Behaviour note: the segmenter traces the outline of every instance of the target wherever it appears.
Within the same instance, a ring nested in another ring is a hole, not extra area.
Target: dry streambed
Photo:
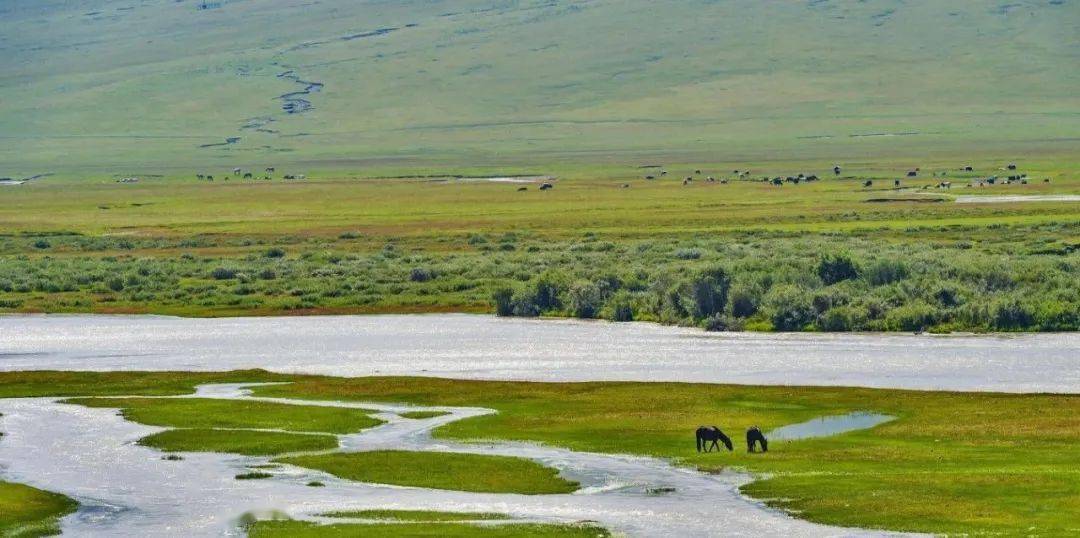
[[[451,422],[491,413],[490,409],[459,407],[422,408],[397,405],[252,397],[246,388],[252,384],[201,385],[194,397],[255,400],[300,405],[371,409],[386,423],[359,433],[338,435],[342,451],[407,450],[522,457],[558,470],[561,476],[582,486],[574,493],[537,495],[479,493],[358,483],[292,465],[269,466],[270,458],[213,453],[186,453],[182,460],[164,461],[160,452],[137,444],[137,439],[166,429],[126,421],[112,409],[63,404],[52,398],[0,399],[6,436],[0,448],[4,477],[68,495],[82,503],[79,511],[61,521],[65,532],[81,536],[140,536],[170,534],[193,536],[242,535],[241,515],[283,513],[298,519],[323,520],[318,514],[340,510],[399,509],[505,513],[515,521],[593,521],[613,531],[636,536],[694,534],[820,536],[879,535],[883,533],[823,526],[798,520],[741,495],[738,488],[752,479],[749,474],[729,472],[711,476],[653,458],[585,453],[527,443],[460,443],[432,439],[431,430]],[[847,429],[870,426],[874,419],[826,419],[826,434],[847,430],[835,422],[849,421]],[[235,480],[236,475],[256,471],[273,475],[263,480]],[[402,418],[399,414],[420,411],[446,413],[419,419]],[[308,487],[313,480],[325,487]]]

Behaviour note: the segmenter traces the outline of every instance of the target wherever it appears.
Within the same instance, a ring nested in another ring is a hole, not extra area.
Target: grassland
[[[951,534],[1069,534],[1077,531],[1073,515],[1080,506],[1080,477],[1075,470],[1080,454],[1080,427],[1075,420],[1080,400],[1072,395],[1027,395],[927,392],[846,388],[775,387],[649,383],[581,383],[563,384],[465,381],[413,378],[314,379],[265,389],[260,392],[288,397],[402,401],[433,405],[480,405],[497,409],[500,413],[453,423],[436,431],[437,436],[458,439],[506,439],[542,442],[582,450],[663,456],[706,470],[741,467],[764,476],[743,491],[811,520],[838,525]],[[737,438],[750,424],[768,429],[821,416],[861,410],[888,413],[898,419],[873,429],[819,439],[772,443],[768,454],[697,454],[691,432],[700,424],[718,424]]]
[[[0,312],[146,312],[194,316],[457,311],[653,320],[726,329],[781,330],[1074,330],[1078,327],[1077,244],[1080,210],[1075,202],[962,204],[910,202],[948,198],[948,192],[1055,194],[1080,193],[1074,161],[1021,162],[1029,184],[962,187],[975,178],[995,174],[1005,161],[976,163],[973,172],[958,171],[955,162],[922,163],[920,178],[892,181],[913,163],[883,162],[852,164],[836,177],[825,163],[756,163],[753,181],[739,180],[729,172],[750,166],[712,163],[672,166],[669,176],[700,178],[686,187],[677,180],[647,180],[636,166],[562,166],[555,190],[518,192],[516,185],[428,180],[357,178],[338,173],[304,182],[206,182],[174,177],[133,185],[59,178],[4,190],[11,203],[0,207],[0,223],[8,235],[0,238]],[[823,174],[821,181],[775,187],[756,180],[758,175],[788,175],[800,171]],[[922,189],[941,182],[943,173],[954,182],[953,190]],[[732,179],[728,184],[701,182],[706,175]]]
[[[119,408],[126,419],[144,424],[175,428],[147,436],[139,440],[140,444],[168,452],[224,452],[248,455],[274,455],[296,452],[334,449],[339,445],[335,434],[352,433],[381,424],[381,420],[370,417],[367,410],[328,407],[302,406],[251,401],[192,398],[71,398],[65,402],[92,407]]]
[[[167,452],[218,452],[257,456],[267,456],[287,453],[328,450],[338,448],[339,444],[335,436],[319,434],[300,434],[284,432],[270,432],[235,429],[226,430],[214,429],[171,429],[141,438],[138,444]]]
[[[390,164],[527,164],[684,156],[683,161],[704,160],[719,153],[732,159],[909,157],[934,154],[1070,152],[1080,129],[1076,93],[1075,6],[1070,2],[979,0],[958,4],[889,1],[800,3],[736,1],[526,2],[507,4],[470,0],[447,5],[416,0],[390,3],[330,0],[307,6],[283,0],[224,2],[205,10],[188,1],[131,6],[117,1],[54,3],[14,0],[0,7],[0,35],[6,36],[0,61],[1,176],[71,171],[131,175],[166,174],[175,169],[278,166],[282,169],[357,168]],[[279,75],[288,71],[326,86],[307,97],[314,109],[300,114],[286,114],[278,97],[305,87]]]
[[[455,538],[459,537],[502,538],[604,538],[610,535],[606,530],[590,525],[512,524],[486,525],[475,525],[456,523],[425,522],[421,523],[347,524],[322,525],[313,523],[293,521],[259,521],[250,526],[248,536],[252,538],[324,538],[351,537],[360,536],[376,538]]]
[[[298,398],[401,402],[428,405],[486,406],[500,413],[456,422],[435,431],[437,436],[455,439],[497,439],[541,442],[574,449],[664,457],[708,471],[739,467],[760,476],[743,491],[810,520],[839,525],[948,534],[1065,535],[1077,532],[1073,516],[1080,507],[1080,478],[1075,469],[1080,457],[1080,399],[1073,395],[930,392],[830,387],[781,387],[665,383],[548,383],[490,382],[418,378],[338,378],[303,376],[275,376],[254,372],[183,374],[115,373],[0,373],[0,387],[20,386],[19,396],[69,394],[91,385],[100,393],[120,393],[132,386],[159,393],[182,393],[203,379],[295,380],[293,384],[259,388],[260,394]],[[751,424],[767,430],[821,416],[842,414],[854,411],[872,411],[893,415],[898,419],[875,428],[826,438],[771,443],[769,454],[726,453],[696,454],[691,433],[700,424],[717,424],[736,438]],[[490,469],[488,475],[504,474],[500,469]]]
[[[569,493],[577,489],[577,484],[558,477],[557,471],[523,458],[469,454],[388,450],[281,457],[273,461],[320,470],[342,478],[364,482],[477,492],[535,494]]]
[[[447,512],[412,510],[354,510],[352,511],[337,511],[320,514],[325,517],[379,520],[406,521],[419,522],[423,521],[432,522],[450,522],[510,519],[505,514],[476,512]]]
[[[224,429],[274,429],[301,432],[345,434],[352,433],[381,424],[381,420],[370,417],[369,410],[332,407],[302,406],[256,401],[210,399],[204,398],[75,398],[66,402],[91,407],[119,408],[126,419],[143,424],[181,428]]]
[[[26,537],[47,536],[58,534],[58,518],[75,511],[76,502],[62,495],[44,491],[21,484],[0,481],[0,536],[9,537]]]

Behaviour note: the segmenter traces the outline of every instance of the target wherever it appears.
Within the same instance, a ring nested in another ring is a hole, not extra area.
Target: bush
[[[826,285],[831,285],[846,280],[853,279],[858,277],[858,270],[855,264],[848,256],[840,254],[833,254],[822,257],[817,268],[818,275]]]
[[[262,280],[273,280],[277,278],[276,272],[271,269],[267,268],[262,270],[258,273],[258,278]]]
[[[237,271],[233,269],[221,267],[219,267],[212,270],[210,276],[215,280],[227,280],[236,278]]]
[[[273,259],[285,257],[286,253],[283,249],[275,247],[267,250],[264,254],[265,257]]]
[[[1027,306],[1017,299],[1014,298],[1001,301],[995,305],[992,315],[992,323],[994,328],[1001,330],[1018,330],[1030,327],[1034,321],[1034,316]]]
[[[758,311],[759,295],[749,288],[743,287],[734,289],[730,293],[731,314],[738,318],[746,318],[755,314]]]
[[[620,322],[629,322],[634,320],[634,314],[633,297],[627,292],[623,291],[615,294],[610,301],[610,312],[607,318],[611,321]]]
[[[821,317],[818,322],[818,326],[820,330],[831,332],[839,332],[857,330],[859,323],[859,313],[857,309],[849,306],[839,306],[828,309]]]
[[[598,286],[593,283],[587,282],[578,282],[570,287],[568,294],[568,300],[569,306],[573,315],[578,318],[585,318],[589,319],[597,317],[603,305],[603,298],[601,290]]]
[[[123,280],[119,277],[111,277],[106,283],[107,287],[111,290],[115,292],[121,292],[124,288],[124,284]]]
[[[921,301],[911,303],[905,304],[889,311],[886,315],[885,319],[887,327],[891,330],[912,331],[926,331],[943,319],[934,307]]]
[[[416,282],[427,282],[435,278],[434,272],[426,268],[413,268],[410,273],[409,281]]]
[[[744,326],[742,320],[732,318],[722,313],[717,313],[707,318],[706,318],[703,324],[703,328],[707,331],[713,332],[730,331],[736,331],[743,330]]]
[[[906,265],[902,262],[889,260],[878,260],[871,265],[865,272],[865,277],[872,285],[877,286],[885,285],[902,280],[908,276],[909,271]]]
[[[727,296],[730,286],[730,279],[726,271],[721,268],[712,268],[699,273],[691,283],[693,299],[693,308],[692,315],[697,319],[703,319],[722,312],[727,302]]]
[[[39,239],[33,243],[33,247],[37,249],[47,249],[51,247],[51,244],[47,241],[43,239]]]
[[[514,291],[510,288],[499,288],[493,293],[492,298],[496,306],[496,316],[512,316],[514,312],[514,306],[513,301]]]
[[[766,307],[770,314],[770,319],[775,330],[780,331],[797,331],[801,330],[814,321],[815,313],[810,297],[804,290],[792,285],[781,285],[770,290],[765,300]]]

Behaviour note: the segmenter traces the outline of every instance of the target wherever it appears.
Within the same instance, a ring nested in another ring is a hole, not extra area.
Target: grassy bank
[[[536,494],[569,493],[577,489],[577,484],[560,478],[555,470],[522,458],[468,454],[382,450],[363,452],[283,457],[273,461],[320,470],[342,478],[364,482],[477,492]]]
[[[221,452],[255,456],[272,455],[305,451],[328,450],[339,448],[337,438],[331,435],[252,431],[236,429],[227,430],[213,429],[173,429],[144,437],[138,440],[139,444],[167,452]]]
[[[131,387],[158,394],[188,392],[193,384],[216,379],[263,381],[293,379],[296,383],[259,388],[260,394],[304,398],[495,407],[499,414],[473,418],[438,429],[437,436],[458,439],[497,439],[535,441],[582,450],[667,457],[708,471],[729,467],[746,469],[763,477],[744,488],[747,493],[814,521],[839,525],[952,534],[1061,535],[1077,532],[1073,515],[1080,507],[1080,478],[1075,469],[1080,457],[1080,399],[1073,395],[957,393],[826,387],[783,387],[664,383],[550,383],[488,382],[419,378],[334,378],[311,376],[280,376],[254,371],[230,373],[0,373],[0,395],[19,396],[70,394],[93,387],[98,394],[123,394]],[[748,455],[741,448],[732,453],[696,454],[691,433],[699,424],[718,424],[738,442],[744,428],[756,424],[766,431],[786,424],[862,410],[891,414],[898,419],[872,429],[818,439],[771,443],[769,454]]]
[[[48,536],[59,533],[58,519],[76,509],[76,502],[65,496],[41,490],[20,484],[0,481],[0,536],[9,537],[25,537]]]

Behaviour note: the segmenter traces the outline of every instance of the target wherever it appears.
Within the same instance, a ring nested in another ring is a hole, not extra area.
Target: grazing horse
[[[718,441],[724,444],[730,452],[734,449],[731,440],[718,427],[714,426],[709,427],[701,426],[696,431],[696,444],[698,452],[711,452],[714,447],[719,451]]]
[[[767,441],[764,435],[757,426],[753,426],[746,431],[746,439],[748,450],[748,452],[755,453],[755,445],[760,443],[761,452],[767,452]]]

